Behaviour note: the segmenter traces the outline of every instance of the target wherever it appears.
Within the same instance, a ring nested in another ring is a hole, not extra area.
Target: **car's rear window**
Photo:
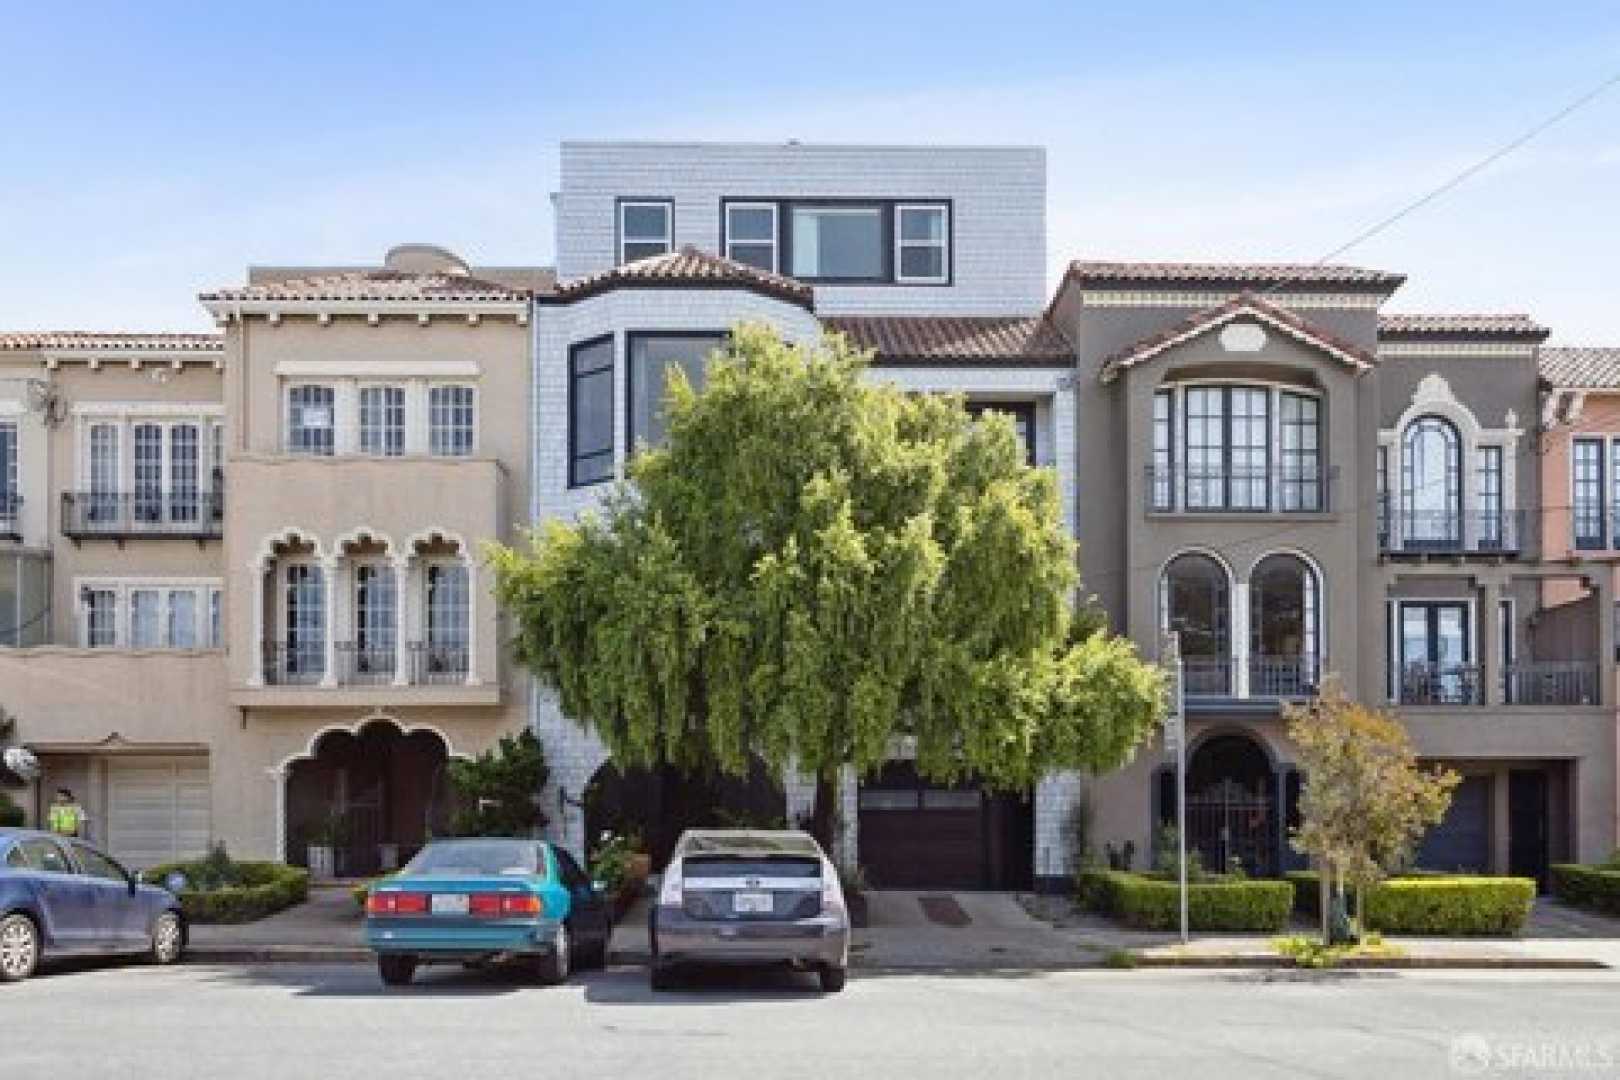
[[[818,878],[821,870],[819,859],[796,856],[733,857],[717,856],[687,857],[682,860],[682,872],[686,878],[729,878],[733,877],[776,878]]]
[[[431,842],[399,872],[399,876],[496,875],[527,875],[540,873],[537,845],[531,841],[488,839]]]

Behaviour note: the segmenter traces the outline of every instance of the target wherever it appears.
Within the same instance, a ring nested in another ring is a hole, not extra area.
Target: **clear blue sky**
[[[207,325],[193,298],[198,289],[239,280],[248,262],[371,262],[395,241],[438,241],[481,263],[550,262],[556,140],[567,137],[1037,143],[1048,147],[1052,275],[1067,257],[1315,259],[1620,69],[1620,4],[1602,3],[1308,3],[920,4],[484,3],[66,4],[0,0],[0,328],[191,328]],[[1556,341],[1620,342],[1620,87],[1511,158],[1344,259],[1411,274],[1393,306],[1404,309],[1527,310],[1555,327]]]

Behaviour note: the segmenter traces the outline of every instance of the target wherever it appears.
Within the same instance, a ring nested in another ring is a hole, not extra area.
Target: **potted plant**
[[[306,854],[307,864],[312,880],[330,880],[337,875],[337,852],[346,842],[348,834],[347,820],[340,811],[332,811],[310,831]]]

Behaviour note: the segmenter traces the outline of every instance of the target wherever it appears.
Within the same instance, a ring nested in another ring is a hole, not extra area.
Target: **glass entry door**
[[[1455,601],[1419,601],[1399,604],[1400,702],[1408,704],[1470,704],[1477,700],[1478,682],[1476,669],[1472,662],[1467,603]]]

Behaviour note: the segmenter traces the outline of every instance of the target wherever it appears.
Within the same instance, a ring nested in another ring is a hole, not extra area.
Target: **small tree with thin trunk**
[[[741,776],[755,757],[777,771],[792,766],[816,780],[813,830],[829,841],[840,769],[872,770],[888,757],[897,737],[910,737],[922,776],[945,781],[969,774],[997,788],[1027,787],[1054,768],[1116,768],[1164,715],[1164,679],[1129,644],[1073,610],[1078,581],[1075,546],[1063,523],[1055,472],[1027,466],[1021,441],[1005,415],[971,423],[958,396],[908,394],[865,378],[866,357],[835,336],[815,347],[792,346],[766,327],[743,325],[710,360],[701,394],[676,371],[666,400],[668,440],[633,457],[627,483],[577,522],[549,521],[524,549],[492,549],[498,596],[515,621],[517,658],[558,692],[563,710],[596,732],[622,766],[712,767]]]
[[[1295,744],[1305,775],[1300,801],[1301,824],[1292,834],[1294,848],[1315,858],[1322,875],[1324,937],[1329,936],[1329,891],[1342,911],[1347,887],[1354,891],[1359,912],[1365,890],[1409,862],[1424,833],[1443,818],[1460,777],[1444,768],[1421,769],[1406,729],[1392,714],[1355,703],[1345,696],[1336,679],[1329,678],[1315,701],[1283,710],[1289,735]]]

